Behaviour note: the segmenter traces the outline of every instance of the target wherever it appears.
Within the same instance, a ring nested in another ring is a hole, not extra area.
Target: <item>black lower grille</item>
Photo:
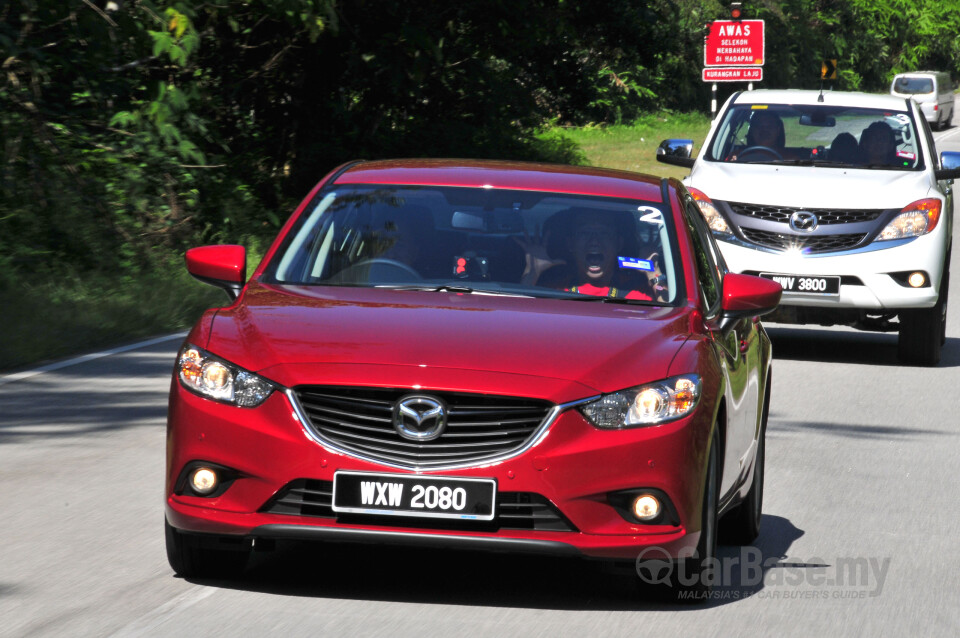
[[[861,244],[866,237],[866,233],[817,235],[796,235],[766,231],[745,227],[741,227],[744,238],[755,244],[781,251],[792,250],[798,250],[805,254],[809,254],[844,251],[852,249]]]
[[[391,517],[388,523],[392,526],[408,526],[436,528],[451,527],[462,529],[509,529],[551,531],[576,531],[576,529],[547,498],[539,494],[524,492],[497,492],[497,517],[491,522],[464,522],[453,520],[446,524],[435,519],[428,520],[411,518]],[[332,508],[333,482],[310,479],[299,479],[291,482],[283,488],[261,508],[261,512],[275,514],[327,518],[337,517]],[[383,518],[357,515],[344,517],[356,523],[383,524]]]
[[[355,388],[318,386],[295,387],[296,397],[308,421],[308,426],[321,438],[347,451],[377,460],[412,468],[424,468],[454,465],[466,465],[505,454],[523,447],[543,424],[553,405],[546,401],[525,398],[441,392],[412,392],[408,389]],[[438,438],[426,441],[412,441],[401,437],[394,425],[394,409],[400,401],[413,395],[424,396],[442,403],[446,412],[446,427]]]
[[[332,506],[333,485],[332,481],[298,479],[289,483],[261,508],[262,512],[268,513],[330,518],[334,517]]]
[[[576,531],[575,527],[562,515],[550,501],[541,495],[535,493],[519,492],[499,492],[498,497],[498,512],[497,519],[502,529],[522,529],[548,531]]]

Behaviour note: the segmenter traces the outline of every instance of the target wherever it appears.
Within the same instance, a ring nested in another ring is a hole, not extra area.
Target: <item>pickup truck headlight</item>
[[[274,384],[253,373],[239,367],[211,354],[200,348],[187,344],[178,355],[177,366],[178,378],[185,388],[207,398],[242,407],[256,407],[265,401],[275,388]]]
[[[693,188],[688,188],[688,190],[700,209],[701,213],[711,230],[715,233],[730,235],[733,234],[724,218],[709,197],[700,190]]]
[[[698,374],[686,374],[604,395],[598,399],[580,407],[579,411],[596,427],[604,429],[618,429],[656,425],[683,417],[691,413],[698,406],[702,384]]]
[[[932,231],[938,223],[942,208],[941,200],[934,198],[916,200],[904,208],[879,234],[876,241],[883,241],[907,238],[923,235]]]

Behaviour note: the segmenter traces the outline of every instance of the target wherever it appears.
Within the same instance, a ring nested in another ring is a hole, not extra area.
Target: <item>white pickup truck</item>
[[[891,96],[836,91],[758,90],[732,94],[714,121],[697,159],[691,157],[692,140],[665,140],[658,150],[657,160],[692,169],[684,182],[706,218],[731,271],[775,279],[785,288],[779,311],[764,321],[800,324],[849,325],[865,330],[899,331],[899,358],[906,363],[929,366],[938,364],[945,337],[953,215],[952,181],[960,175],[960,153],[944,152],[938,155],[929,126],[913,100]]]

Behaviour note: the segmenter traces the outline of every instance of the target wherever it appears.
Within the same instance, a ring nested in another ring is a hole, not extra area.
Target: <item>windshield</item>
[[[303,285],[380,287],[573,299],[580,301],[620,301],[624,303],[670,303],[678,298],[678,282],[682,280],[673,225],[663,203],[536,192],[470,188],[370,186],[345,186],[317,194],[265,271],[264,282]]]
[[[928,94],[934,92],[934,86],[932,78],[916,77],[897,77],[894,83],[894,91],[901,94]]]
[[[908,112],[835,106],[770,104],[733,105],[725,114],[707,151],[706,159],[713,161],[786,165],[810,165],[845,168],[864,168],[886,170],[923,170],[923,164],[915,124]]]

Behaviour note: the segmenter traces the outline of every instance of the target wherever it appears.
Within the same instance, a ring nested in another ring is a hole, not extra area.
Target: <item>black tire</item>
[[[178,531],[165,521],[165,537],[168,562],[175,573],[185,578],[235,578],[244,572],[250,555],[250,550],[242,538],[221,537],[212,535],[186,534]]]
[[[946,334],[947,316],[949,297],[949,269],[950,255],[948,252],[947,261],[947,268],[944,273],[939,296],[938,301],[941,301],[943,305],[941,328],[941,338],[940,342],[942,347],[946,342]]]
[[[898,358],[904,363],[932,367],[940,362],[941,347],[945,342],[947,305],[949,289],[949,270],[945,270],[941,282],[938,300],[933,308],[904,310],[899,313],[900,325],[898,343]]]
[[[711,441],[701,509],[701,533],[694,557],[678,560],[671,584],[672,592],[678,602],[693,604],[703,603],[708,599],[715,580],[719,575],[717,567],[717,518],[719,483],[718,445],[719,437],[719,429],[715,427]]]
[[[765,471],[765,437],[770,396],[768,383],[768,389],[764,401],[752,483],[748,493],[743,502],[726,514],[720,522],[719,533],[719,539],[722,544],[741,545],[749,545],[758,537],[762,515],[762,508]]]

